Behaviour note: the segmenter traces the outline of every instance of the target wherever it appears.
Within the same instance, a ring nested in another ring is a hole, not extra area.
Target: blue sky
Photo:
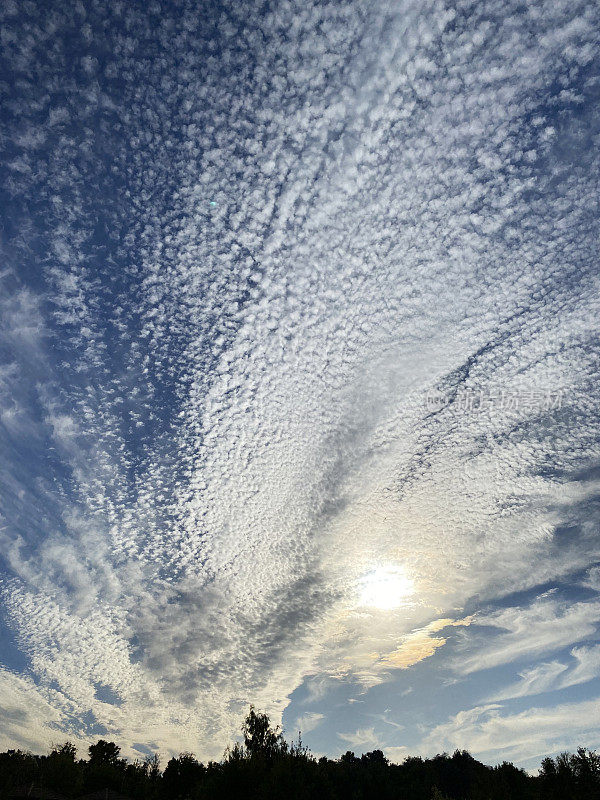
[[[599,6],[592,2],[235,2],[8,2],[1,12],[2,222],[0,292],[0,746],[42,750],[67,737],[82,748],[99,735],[118,741],[130,757],[156,750],[219,758],[252,702],[319,753],[384,749],[391,759],[465,747],[490,764],[507,758],[534,769],[542,756],[581,744],[599,747],[600,604],[598,344]]]

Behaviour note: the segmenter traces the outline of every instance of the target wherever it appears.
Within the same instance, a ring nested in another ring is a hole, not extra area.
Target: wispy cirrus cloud
[[[566,662],[557,660],[550,662],[545,662],[523,671],[520,675],[520,680],[498,692],[493,697],[498,701],[554,691],[586,683],[600,676],[600,645],[574,647],[570,652],[571,659]]]
[[[338,735],[341,740],[355,747],[374,749],[379,743],[378,737],[376,735],[372,726],[371,728],[359,729],[352,733],[339,733]]]
[[[568,749],[573,750],[581,740],[589,742],[589,746],[597,746],[597,729],[593,720],[598,711],[598,699],[592,699],[578,702],[558,704],[552,707],[540,708],[535,707],[519,713],[502,713],[500,706],[493,704],[474,708],[461,712],[448,722],[434,728],[426,738],[430,752],[449,751],[453,749],[466,747],[473,753],[487,758],[494,754],[506,759],[518,759],[537,767],[540,759],[547,753]]]
[[[324,718],[323,714],[316,713],[312,712],[304,715],[298,718],[295,726],[296,730],[303,734],[311,733],[321,722]]]
[[[561,649],[576,642],[588,640],[597,634],[600,606],[597,599],[573,603],[550,594],[536,599],[531,605],[506,608],[478,618],[477,625],[496,629],[495,635],[485,637],[485,643],[470,654],[460,658],[460,671],[464,674],[512,662],[525,657],[532,657]]]

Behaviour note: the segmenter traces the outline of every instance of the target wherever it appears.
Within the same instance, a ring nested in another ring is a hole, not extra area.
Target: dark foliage
[[[583,748],[543,760],[539,775],[533,778],[507,761],[494,767],[483,765],[464,750],[428,759],[409,757],[400,765],[390,764],[381,750],[375,750],[359,757],[349,751],[336,760],[325,758],[315,759],[299,740],[288,745],[279,729],[273,729],[267,716],[251,708],[242,729],[243,741],[228,749],[221,761],[203,765],[189,752],[169,760],[162,773],[158,754],[132,763],[120,757],[120,747],[103,739],[89,747],[87,760],[78,760],[75,747],[69,742],[54,747],[48,755],[37,756],[16,749],[0,754],[0,798],[10,800],[28,797],[32,800],[58,800],[62,797],[86,800],[298,800],[469,800],[600,800],[600,755]]]

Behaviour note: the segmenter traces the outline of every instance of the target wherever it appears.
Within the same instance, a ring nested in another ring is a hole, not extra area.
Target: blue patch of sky
[[[119,694],[113,690],[110,686],[96,682],[95,687],[95,697],[102,702],[116,706],[121,708],[123,701]]]
[[[30,659],[21,649],[17,640],[15,633],[7,623],[0,608],[0,664],[8,669],[22,673],[28,671],[31,665]]]

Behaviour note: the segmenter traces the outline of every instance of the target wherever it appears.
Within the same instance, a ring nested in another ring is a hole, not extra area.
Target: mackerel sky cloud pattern
[[[486,760],[514,757],[522,763],[575,744],[600,745],[597,717],[599,590],[598,492],[600,476],[598,231],[600,8],[595,2],[231,2],[8,2],[2,6],[2,263],[0,267],[0,707],[4,720],[0,745],[42,749],[63,736],[84,746],[101,735],[120,742],[128,754],[193,750],[203,758],[220,756],[252,701],[291,728],[302,719],[315,752],[380,747],[393,755],[466,747]],[[391,598],[364,602],[364,587],[392,574]],[[469,395],[502,398],[471,414],[460,399]]]

